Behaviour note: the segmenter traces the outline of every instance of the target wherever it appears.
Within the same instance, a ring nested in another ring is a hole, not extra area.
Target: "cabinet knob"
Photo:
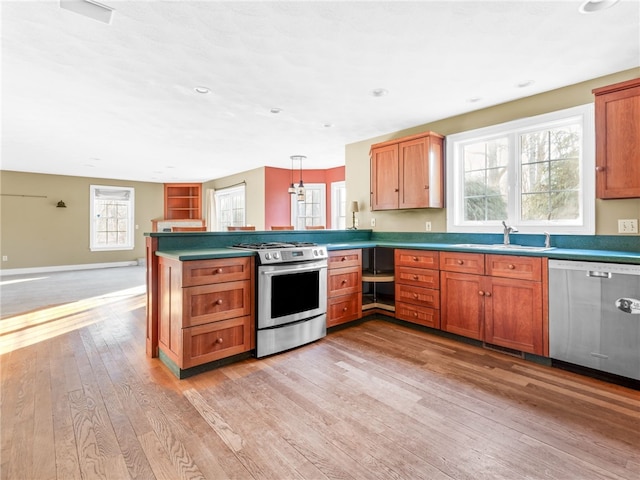
[[[344,285],[345,284],[347,284],[347,280],[345,279],[343,279],[341,283]]]
[[[399,189],[397,188],[393,191],[398,192],[399,192]]]
[[[223,301],[222,299],[218,299],[218,300],[214,302],[215,303],[213,304],[220,305],[224,302]]]
[[[485,294],[485,292],[481,290],[477,293],[481,296],[484,296]]]
[[[417,299],[418,298],[418,294],[414,293],[413,296],[414,299]]]
[[[216,269],[215,273],[219,274],[223,273],[223,272],[222,268],[217,268],[219,269]]]
[[[463,265],[464,263],[464,261],[462,260],[457,260],[457,264],[459,265]]]
[[[415,256],[414,255],[413,260],[417,262],[418,260],[419,262],[419,258]]]
[[[512,270],[515,269],[515,265],[511,264],[510,265],[509,263],[508,268]]]
[[[605,167],[601,166],[596,166],[596,172],[601,172],[605,171]]]
[[[224,343],[223,342],[223,338],[218,338],[215,343],[220,344]]]
[[[485,296],[487,297],[491,297],[492,293],[491,295],[491,292],[485,292]]]
[[[343,262],[347,261],[347,257],[342,257],[341,260]]]
[[[418,317],[418,313],[416,312],[414,312],[413,315],[416,319]]]
[[[429,189],[429,186],[427,185],[426,184],[424,188],[425,190]]]
[[[348,307],[344,306],[346,307],[343,307],[342,311],[345,312],[348,310]]]
[[[413,275],[413,280],[418,280],[419,278],[419,276],[417,275]]]

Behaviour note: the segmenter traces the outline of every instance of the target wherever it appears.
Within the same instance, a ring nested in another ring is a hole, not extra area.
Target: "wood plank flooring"
[[[1,355],[0,477],[4,479],[226,479],[640,479],[640,392],[442,338],[377,319],[334,333],[313,344],[261,360],[252,359],[178,381],[159,360],[146,358],[144,296],[133,294],[68,315],[67,321],[78,315],[91,320],[65,332]]]

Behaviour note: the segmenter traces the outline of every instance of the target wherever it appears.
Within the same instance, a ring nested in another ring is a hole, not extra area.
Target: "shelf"
[[[382,295],[374,297],[373,295],[363,294],[362,303],[362,311],[377,308],[393,312],[395,311],[395,306],[393,297],[387,296],[382,296]]]
[[[394,272],[390,271],[373,271],[367,270],[362,272],[362,282],[374,282],[376,283],[381,282],[394,282]]]

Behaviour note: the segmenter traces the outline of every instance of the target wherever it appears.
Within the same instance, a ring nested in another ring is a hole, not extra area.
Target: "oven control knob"
[[[276,259],[278,259],[280,256],[279,252],[274,252],[273,254],[273,258]]]
[[[318,250],[314,249],[313,251],[313,255],[316,256],[320,255],[319,254]]]
[[[265,258],[266,260],[270,260],[271,258],[271,253],[267,252],[265,254]]]

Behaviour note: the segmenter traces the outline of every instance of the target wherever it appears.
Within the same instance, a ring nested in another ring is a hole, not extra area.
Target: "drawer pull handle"
[[[341,283],[343,284],[343,285],[348,283],[346,279],[343,279]]]
[[[413,279],[416,280],[420,279],[419,278],[419,276],[417,275],[413,275]]]
[[[419,258],[415,256],[414,255],[413,260],[417,262],[418,260],[419,262]]]
[[[218,338],[216,341],[217,344],[222,344],[223,342],[223,338]]]
[[[216,305],[221,305],[223,302],[223,300],[221,299],[219,299],[213,303]]]
[[[348,307],[344,306],[342,311],[345,312],[348,310]]]
[[[418,317],[418,313],[416,311],[415,313],[414,311],[413,316],[417,318]]]
[[[485,294],[485,292],[481,290],[478,292],[480,296],[484,296]]]
[[[485,295],[487,297],[491,297],[492,293],[491,295],[491,292],[486,292]]]
[[[508,268],[512,270],[516,268],[515,267],[513,264],[509,264],[508,267]]]
[[[347,261],[347,257],[342,257],[341,260],[343,262]]]
[[[416,299],[418,298],[418,294],[414,293],[413,294],[413,298]]]
[[[462,260],[457,260],[457,264],[459,265],[463,265],[464,263],[464,261]]]
[[[218,268],[212,273],[216,274],[220,274],[224,272],[223,271],[222,268]]]

